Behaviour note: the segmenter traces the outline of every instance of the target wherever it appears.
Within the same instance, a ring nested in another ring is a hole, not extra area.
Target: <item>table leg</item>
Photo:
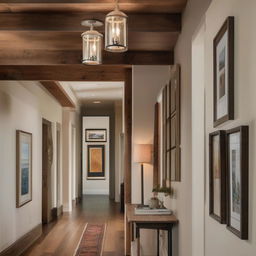
[[[140,256],[140,230],[138,226],[136,226],[136,231],[137,245],[137,256]]]
[[[159,229],[157,229],[157,256],[161,255],[160,254],[159,249]]]
[[[171,256],[172,256],[172,226],[168,228],[168,255]]]

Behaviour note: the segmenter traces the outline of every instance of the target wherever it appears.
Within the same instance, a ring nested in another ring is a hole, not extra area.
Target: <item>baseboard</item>
[[[87,189],[89,190],[84,190],[83,194],[88,195],[109,195],[109,190],[101,189],[94,189],[96,190],[92,189],[91,190]]]
[[[6,249],[4,251],[0,252],[0,256],[18,256],[20,255],[26,250],[41,236],[42,232],[42,224],[37,225],[37,226],[27,233],[20,238],[10,246]]]

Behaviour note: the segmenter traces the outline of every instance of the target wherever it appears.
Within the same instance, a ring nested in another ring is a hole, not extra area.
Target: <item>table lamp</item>
[[[141,165],[141,206],[144,206],[144,167],[144,163],[151,163],[152,159],[152,145],[150,144],[136,144],[134,148],[134,162],[142,164]]]

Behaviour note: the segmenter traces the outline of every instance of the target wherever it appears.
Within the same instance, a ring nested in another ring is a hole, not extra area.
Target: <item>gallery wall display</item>
[[[22,206],[31,201],[32,201],[32,134],[24,131],[17,130],[16,133],[16,207],[18,208]]]
[[[107,142],[107,130],[105,129],[86,129],[85,132],[85,138],[86,142]]]
[[[87,148],[88,153],[87,154],[88,163],[87,174],[87,179],[105,179],[105,145],[88,145]]]
[[[248,173],[248,164],[249,146],[248,144],[249,130],[248,126],[241,126],[227,131],[227,197],[227,225],[228,229],[242,239],[248,239]]]
[[[217,131],[209,134],[209,190],[210,188],[209,195],[209,212],[210,216],[216,220],[221,223],[226,223],[226,135],[225,131]]]
[[[214,39],[213,51],[214,57],[214,95],[214,100],[213,98],[214,106],[214,127],[215,127],[229,120],[234,120],[234,17],[228,17],[223,25]]]

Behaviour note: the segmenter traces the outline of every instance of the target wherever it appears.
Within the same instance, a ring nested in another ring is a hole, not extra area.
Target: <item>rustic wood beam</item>
[[[21,66],[0,66],[0,80],[19,80],[42,81],[124,81],[125,77],[124,74],[127,67],[123,66],[108,66],[104,65],[96,66],[74,65],[54,65],[50,66],[44,65],[45,66],[39,65],[35,66],[36,65]]]
[[[2,13],[0,16],[0,30],[9,31],[59,31],[82,32],[88,29],[81,25],[81,21],[87,19],[96,19],[104,21],[106,13],[92,13],[86,12],[88,13]],[[129,14],[128,25],[129,32],[181,32],[181,14],[146,14],[140,13],[138,14]],[[98,31],[104,32],[104,26],[97,28]]]
[[[0,51],[0,65],[60,65],[81,64],[82,54],[82,50],[44,50],[28,49],[24,50],[20,49],[16,49],[10,50],[5,49]],[[169,65],[173,64],[174,59],[173,52],[162,51],[158,52],[154,51],[150,52],[144,51],[129,51],[125,53],[117,54],[103,51],[103,64],[110,65]]]
[[[75,12],[88,11],[92,12],[97,11],[108,12],[114,9],[114,0],[5,0],[4,3],[0,3],[0,11],[4,12],[8,11],[13,12],[39,12],[39,11],[43,12],[56,11]],[[185,7],[187,0],[119,0],[119,5],[122,11],[129,13],[133,13],[144,12],[148,13],[152,12],[167,13],[178,13],[182,12]]]
[[[66,107],[75,108],[75,104],[63,88],[58,82],[52,81],[41,81],[42,86],[49,91],[52,95],[61,105],[61,106]]]

